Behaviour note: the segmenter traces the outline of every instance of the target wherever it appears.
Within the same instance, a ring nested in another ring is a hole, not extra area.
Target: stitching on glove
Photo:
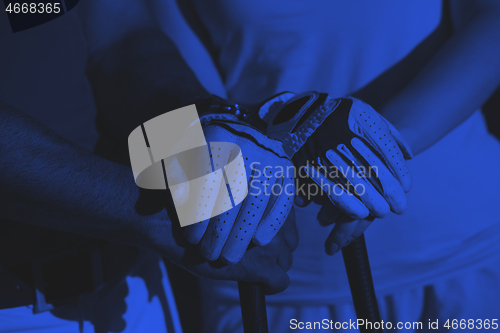
[[[296,131],[292,133],[288,133],[284,136],[283,143],[283,147],[288,156],[292,156],[304,145],[307,140],[314,132],[332,112],[334,112],[340,103],[340,100],[332,99],[334,98],[327,97],[326,101],[310,115],[310,116]]]
[[[290,158],[288,158],[284,153],[282,157],[274,151],[264,146],[257,141],[251,134],[244,132],[239,131],[234,129],[234,128],[223,123],[216,122],[215,124],[214,122],[204,128],[208,128],[212,127],[216,129],[224,130],[230,136],[236,139],[247,139],[245,140],[256,147],[254,148],[260,149],[264,151],[269,152],[281,159],[285,159],[291,162]],[[269,138],[271,140],[277,145],[279,142],[276,140]]]

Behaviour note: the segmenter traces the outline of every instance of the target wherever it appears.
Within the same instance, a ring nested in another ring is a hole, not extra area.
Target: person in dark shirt
[[[131,170],[128,166],[105,159],[93,152],[95,145],[98,154],[105,155],[108,147],[120,157],[126,155],[126,139],[130,131],[145,121],[165,112],[189,104],[208,95],[168,38],[159,31],[144,1],[127,0],[116,2],[91,0],[59,18],[40,26],[15,34],[11,33],[4,18],[0,21],[0,202],[0,331],[32,332],[49,328],[51,332],[106,331],[147,332],[181,332],[167,276],[160,255],[198,275],[220,279],[241,280],[264,284],[270,293],[282,291],[289,284],[286,272],[291,263],[291,253],[298,242],[292,220],[267,246],[251,248],[237,265],[214,267],[176,236],[176,227],[164,208],[165,194],[143,192],[135,185]],[[101,137],[99,141],[95,123],[98,108]],[[123,68],[130,69],[131,76],[123,79]],[[123,162],[123,158],[114,156],[113,160]]]

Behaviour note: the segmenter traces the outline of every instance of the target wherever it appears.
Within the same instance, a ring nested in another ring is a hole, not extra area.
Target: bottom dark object
[[[239,295],[243,321],[244,333],[268,333],[268,326],[265,299],[265,294],[262,286],[244,282],[238,282]]]
[[[364,235],[361,236],[342,249],[343,258],[348,278],[356,314],[358,319],[362,319],[373,323],[381,321],[370,268],[366,246]],[[367,329],[366,327],[360,326],[359,328],[361,333],[383,333],[382,329]]]

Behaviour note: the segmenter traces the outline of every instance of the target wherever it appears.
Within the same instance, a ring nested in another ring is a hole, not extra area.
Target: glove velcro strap
[[[249,139],[261,148],[270,152],[274,154],[280,158],[284,158],[290,160],[288,156],[284,151],[282,146],[280,142],[276,140],[270,138],[258,130],[248,125],[232,121],[223,121],[213,120],[204,126],[216,125],[221,127],[236,135]]]
[[[263,102],[259,108],[258,115],[260,119],[267,123],[270,123],[270,118],[275,111],[286,102],[297,95],[291,92],[285,91],[287,92],[282,92],[275,95]]]
[[[238,117],[232,114],[206,114],[202,116],[201,115],[200,120],[202,126],[208,125],[211,121],[217,120],[226,121],[238,122],[239,121]]]
[[[289,101],[278,111],[272,117],[272,121],[269,125],[268,130],[269,135],[277,139],[283,143],[283,148],[288,156],[294,156],[301,147],[305,144],[307,140],[332,112],[336,110],[340,104],[341,100],[325,96],[327,95],[311,92],[310,93],[299,95]],[[286,115],[289,113],[295,113],[291,118],[283,123],[276,123],[282,115]],[[307,101],[302,107],[294,105],[293,102],[298,102],[311,95],[311,100]],[[292,109],[288,110],[288,106],[291,108],[301,107],[298,111]]]

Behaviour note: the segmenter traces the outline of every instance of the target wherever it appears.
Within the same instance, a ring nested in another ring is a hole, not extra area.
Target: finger
[[[319,195],[316,195],[312,197],[312,201],[316,204],[319,205],[323,205],[324,203],[329,201],[326,195],[327,194],[323,192],[325,191],[321,191]]]
[[[367,228],[374,222],[366,219],[363,220],[359,220],[357,225],[356,228],[352,234],[353,239],[355,239],[362,235]]]
[[[305,207],[312,202],[318,205],[323,205],[328,199],[326,193],[320,188],[308,177],[307,179],[303,179],[299,184],[299,190],[297,191],[297,195],[295,199],[294,204],[299,207]],[[311,191],[312,188],[315,191]]]
[[[359,220],[353,220],[347,216],[343,216],[335,225],[333,229],[327,238],[325,245],[325,250],[328,255],[332,255],[339,251],[347,242],[356,228]]]
[[[407,193],[411,188],[411,179],[405,158],[405,155],[402,151],[397,141],[391,133],[391,129],[387,125],[388,122],[369,106],[360,100],[353,100],[353,107],[357,110],[352,114],[357,118],[357,123],[362,130],[361,135],[371,144],[375,146],[384,159],[387,165],[398,179]]]
[[[306,165],[305,169],[311,179],[323,189],[327,194],[331,202],[345,214],[355,219],[363,219],[369,215],[369,211],[365,205],[357,198],[340,184],[334,183],[321,174],[319,171],[310,165]]]
[[[181,166],[176,156],[164,159],[165,174],[168,180],[169,187],[177,214],[182,215],[178,218],[183,218],[188,221],[198,221],[200,222],[183,227],[183,233],[186,240],[192,244],[198,244],[205,232],[209,223],[210,211],[206,206],[211,207],[213,201],[216,197],[213,193],[214,185],[206,186],[205,184],[209,182],[217,181],[217,177],[209,177],[214,175],[210,175],[212,169],[211,163],[196,163],[196,167],[192,169],[187,168],[185,162],[181,157],[181,162],[185,166],[185,170]],[[209,175],[209,176],[205,178],[206,182],[201,182],[201,188],[194,182],[188,182],[186,171],[192,176]],[[200,221],[204,213],[204,220]],[[185,209],[190,205],[191,209]],[[212,200],[209,199],[212,195]]]
[[[214,174],[221,172],[224,180],[221,184],[212,212],[212,216],[207,229],[200,243],[200,252],[207,260],[211,261],[216,260],[220,256],[222,249],[228,238],[236,219],[239,214],[244,202],[248,189],[247,185],[251,174],[247,172],[245,168],[250,168],[243,160],[241,149],[237,146],[231,143],[225,142],[209,142],[214,169],[224,167],[215,171]]]
[[[227,239],[232,228],[232,226],[238,214],[242,204],[239,205],[211,218],[207,229],[200,242],[200,253],[206,260],[213,261],[219,258],[223,246]],[[223,201],[220,203],[230,204],[229,197],[227,197],[227,201]],[[220,207],[216,207],[216,212],[220,211]]]
[[[296,225],[295,214],[293,207],[292,208],[282,228],[282,234],[285,242],[290,250],[291,251],[295,251],[298,245],[299,239],[298,233]]]
[[[406,193],[411,189],[412,184],[411,177],[407,163],[403,156],[403,154],[392,136],[390,139],[386,139],[387,143],[379,144],[378,147],[381,151],[381,155],[385,158],[386,163],[390,168],[391,170],[396,176]]]
[[[296,192],[296,196],[294,202],[295,205],[299,207],[305,207],[309,205],[312,201],[312,197],[308,194],[307,189],[311,186],[308,184],[314,184],[311,180],[306,174],[302,175],[301,175],[299,171],[298,177],[299,175],[298,182]]]
[[[264,213],[269,200],[269,192],[270,184],[275,182],[275,177],[270,173],[264,177],[254,178],[252,173],[250,184],[250,189],[249,194],[243,202],[239,213],[225,244],[221,252],[221,256],[224,261],[231,264],[238,262],[242,257],[254,235],[261,219]],[[261,175],[261,172],[255,174]]]
[[[167,178],[173,202],[175,206],[181,206],[187,202],[190,196],[190,192],[189,181],[185,172],[181,166],[175,155],[171,157],[163,160],[163,165],[165,169],[165,174]],[[206,170],[209,170],[209,165],[201,165],[202,170],[204,166]]]
[[[293,200],[295,192],[295,186],[293,177],[288,176],[277,178],[275,185],[271,190],[269,202],[264,213],[264,217],[258,226],[253,239],[256,244],[261,246],[269,243],[279,230],[284,223],[290,212],[293,206]]]
[[[380,182],[382,194],[393,212],[401,215],[406,207],[406,198],[405,189],[394,175],[371,149],[359,139],[352,139],[352,145],[371,166],[369,171],[368,171],[370,178],[376,178],[376,181]]]
[[[229,198],[227,197],[228,193],[225,184],[222,180],[222,172],[216,171],[205,179],[202,186],[191,186],[197,190],[193,191],[188,205],[184,205],[182,213],[188,221],[198,221],[202,222],[186,226],[183,231],[186,239],[193,244],[198,244],[206,233],[210,223],[210,218],[217,214],[215,212],[221,213],[232,207]],[[176,206],[177,213],[182,212]]]
[[[284,271],[288,271],[291,267],[292,263],[292,253],[289,248],[284,238],[283,232],[281,232],[273,238],[272,242],[276,248],[276,256],[277,254],[276,262]]]
[[[383,117],[380,118],[384,121],[388,128],[391,134],[395,139],[404,155],[405,159],[411,159],[413,158],[413,154],[410,146],[404,139],[396,128],[388,121]]]
[[[294,204],[299,207],[305,207],[309,205],[312,201],[305,196],[301,195],[297,195],[294,200]]]
[[[323,204],[317,216],[318,222],[319,220],[320,225],[325,226],[331,225],[335,223],[340,217],[344,215],[339,209],[334,206],[334,204],[329,201],[327,201],[327,202]]]
[[[278,256],[276,263],[286,272],[287,271],[291,268],[293,261],[293,256],[291,252],[289,251],[287,251],[287,252],[283,254]]]
[[[199,223],[189,225],[182,228],[184,236],[189,243],[194,244],[198,244],[202,238],[208,226],[210,219],[206,219],[206,220],[198,222]]]
[[[287,274],[282,268],[277,265],[273,265],[266,273],[266,277],[264,283],[263,283],[266,295],[270,295],[275,294],[283,291],[289,286],[290,282],[289,276]]]
[[[333,164],[351,184],[362,202],[373,216],[382,217],[390,212],[390,208],[386,200],[368,180],[365,175],[364,172],[365,167],[357,160],[345,145],[340,145],[336,148],[339,152],[333,150],[329,150],[326,152],[326,156],[329,162]],[[349,160],[353,163],[350,165],[346,163],[345,159]]]

